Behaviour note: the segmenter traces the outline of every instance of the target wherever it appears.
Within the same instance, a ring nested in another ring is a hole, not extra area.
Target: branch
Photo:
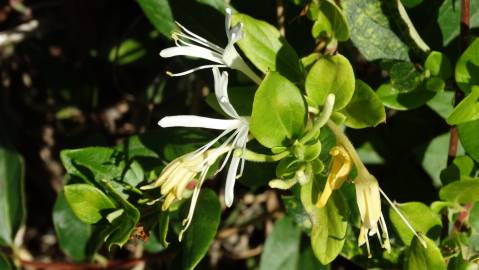
[[[461,0],[461,10],[460,33],[460,43],[459,47],[461,53],[467,48],[468,44],[469,35],[470,29],[470,0]],[[458,142],[458,132],[456,126],[451,126],[450,133],[450,139],[448,160],[448,164],[451,164],[457,154]],[[464,94],[456,85],[454,103],[456,107],[464,97]]]

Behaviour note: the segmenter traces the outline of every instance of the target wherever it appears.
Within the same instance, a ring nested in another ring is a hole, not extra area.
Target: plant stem
[[[470,28],[470,0],[461,0],[461,10],[460,33],[460,38],[459,36],[460,41],[459,48],[462,53],[467,47],[468,43]],[[458,132],[456,126],[451,126],[450,131],[450,140],[448,158],[448,164],[451,164],[457,154],[458,142]],[[464,94],[456,85],[454,101],[455,107],[459,104],[464,97]]]
[[[460,40],[459,49],[461,53],[465,51],[468,45],[469,34],[470,30],[470,0],[461,0],[461,10],[460,33]],[[457,126],[451,126],[450,133],[450,140],[448,160],[448,164],[451,164],[457,154],[458,142],[459,142]],[[468,220],[470,210],[473,204],[469,203],[464,206],[464,209],[460,212],[456,221],[453,228],[456,231],[460,231],[464,223]],[[459,104],[464,97],[464,94],[456,85],[454,101],[455,107]]]
[[[246,149],[242,150],[240,149],[236,149],[234,155],[242,156],[245,159],[249,161],[258,162],[275,162],[280,160],[290,155],[291,154],[289,151],[285,151],[281,153],[273,155],[269,155],[257,153],[253,151]]]

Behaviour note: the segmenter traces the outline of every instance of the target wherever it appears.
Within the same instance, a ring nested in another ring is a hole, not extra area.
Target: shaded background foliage
[[[24,40],[13,45],[0,47],[0,110],[1,148],[15,149],[23,158],[25,176],[26,226],[23,244],[35,258],[49,258],[55,261],[75,260],[82,261],[87,257],[82,251],[60,250],[52,219],[52,212],[70,211],[55,201],[65,182],[65,171],[60,162],[60,150],[91,146],[121,146],[130,135],[145,134],[142,142],[159,154],[183,150],[164,150],[166,144],[182,144],[170,141],[175,135],[159,132],[156,123],[162,116],[188,113],[208,115],[215,113],[203,100],[211,90],[212,81],[209,71],[201,71],[185,77],[170,78],[164,73],[168,70],[183,70],[193,65],[195,59],[161,59],[157,52],[171,44],[169,33],[176,26],[164,18],[171,16],[195,32],[221,45],[226,42],[223,31],[224,2],[217,0],[134,1],[126,0],[96,0],[32,1],[11,0],[0,5],[0,31],[8,31],[21,24],[34,20],[38,21],[38,27],[26,33]],[[350,137],[386,192],[397,201],[418,201],[428,204],[438,199],[437,186],[441,184],[439,173],[446,165],[449,127],[430,100],[427,105],[404,112],[388,110],[386,123],[375,128],[347,131]],[[251,170],[240,181],[246,185],[238,185],[237,191],[242,201],[235,209],[225,209],[222,215],[222,224],[237,224],[241,229],[232,235],[247,242],[246,246],[225,236],[228,232],[220,231],[210,251],[213,268],[222,269],[228,266],[238,269],[268,268],[254,248],[259,246],[271,230],[272,224],[284,211],[284,206],[277,193],[268,191],[264,187],[270,177]],[[458,17],[458,1],[425,1],[414,6],[412,1],[403,1],[416,28],[431,49],[443,51],[455,63],[460,54],[458,26],[451,26]],[[284,29],[287,39],[301,57],[313,51],[318,44],[311,34],[312,21],[302,14],[306,1],[241,1],[229,3],[237,10],[277,26],[278,2],[286,8]],[[352,30],[352,41],[340,43],[341,52],[353,65],[356,76],[376,89],[388,80],[388,64],[378,59],[362,45],[361,36],[356,36]],[[102,253],[112,260],[130,258],[142,244],[136,243],[123,250],[116,249],[110,254],[103,248]],[[404,60],[422,64],[424,59],[405,44],[409,42],[398,33],[400,49],[405,49]],[[175,256],[169,251],[151,257],[151,267],[164,265]],[[479,1],[472,0],[472,33],[476,35],[479,24]],[[333,269],[357,269],[352,263],[340,258],[333,263]],[[220,176],[218,181],[208,181],[208,187],[219,191],[223,185]],[[391,25],[393,35],[402,31],[390,17],[386,17]],[[388,16],[388,7],[383,0],[380,9]],[[309,249],[299,256],[307,258],[313,257]],[[377,40],[382,41],[387,35],[378,32]],[[285,220],[275,226],[291,226]],[[351,5],[358,1],[348,0],[342,5]],[[164,17],[151,18],[156,11]],[[200,266],[208,268],[208,258]],[[348,21],[356,15],[347,12]],[[85,233],[90,234],[95,230],[89,227]],[[300,260],[315,265],[316,261]],[[437,102],[447,107],[449,102]],[[170,15],[166,8],[172,6]]]

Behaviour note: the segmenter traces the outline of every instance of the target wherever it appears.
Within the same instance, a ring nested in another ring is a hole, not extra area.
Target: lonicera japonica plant
[[[224,18],[224,44],[191,29],[211,28],[220,29],[222,25],[199,22],[201,27],[181,21],[173,23],[175,12],[167,1],[138,0],[142,10],[159,32],[171,40],[169,45],[158,50],[160,58],[171,63],[163,71],[177,87],[188,87],[199,76],[207,81],[203,100],[211,108],[177,116],[163,111],[153,132],[130,137],[114,147],[90,147],[61,151],[61,159],[66,171],[66,182],[56,202],[68,208],[78,227],[87,226],[91,232],[82,259],[97,259],[103,246],[110,252],[132,242],[146,247],[149,252],[174,254],[165,258],[170,269],[204,267],[207,253],[221,236],[220,229],[242,227],[235,222],[244,207],[243,194],[272,194],[280,203],[278,215],[268,217],[274,224],[261,247],[261,258],[248,264],[251,269],[330,269],[332,263],[340,257],[363,267],[386,269],[477,269],[479,254],[479,177],[479,40],[468,31],[477,24],[478,13],[467,5],[478,6],[479,1],[456,1],[461,14],[462,29],[454,19],[455,34],[443,29],[443,45],[458,37],[460,43],[458,57],[447,55],[451,48],[426,43],[407,12],[423,1],[325,0],[277,2],[278,27],[260,18],[255,18],[219,0],[215,6]],[[416,191],[417,185],[406,179],[402,191],[411,190],[410,202],[397,202],[385,192],[401,185],[401,178],[408,178],[410,168],[397,160],[410,150],[412,134],[428,129],[427,115],[419,113],[413,117],[421,126],[407,121],[400,131],[403,137],[388,143],[401,145],[387,168],[394,171],[395,179],[369,165],[385,162],[373,148],[389,149],[387,144],[361,146],[349,135],[362,130],[365,137],[397,132],[395,119],[422,108],[436,114],[442,126],[451,128],[445,135],[431,141],[420,160],[424,171],[422,177],[431,177],[436,196],[429,201]],[[295,19],[305,20],[315,44],[307,53],[286,41],[283,8],[287,5],[298,14]],[[21,248],[2,234],[3,242],[14,247],[14,264],[23,261]],[[365,62],[375,63],[377,78],[371,80],[362,67]],[[460,18],[446,9],[452,4],[444,0],[440,15]],[[72,253],[66,242],[59,242],[62,248]],[[55,228],[60,235],[65,228],[57,223]]]

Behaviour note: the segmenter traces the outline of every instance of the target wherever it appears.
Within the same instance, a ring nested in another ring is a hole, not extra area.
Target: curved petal
[[[230,40],[230,30],[231,22],[232,12],[231,8],[226,8],[225,11],[225,31],[227,35],[228,40]]]
[[[241,158],[233,156],[228,170],[225,187],[225,203],[228,208],[232,205],[234,198],[234,186],[236,181],[236,177],[237,171],[239,164]]]
[[[238,114],[230,102],[228,95],[228,89],[227,91],[228,81],[228,73],[225,71],[220,74],[219,69],[215,68],[213,68],[213,72],[215,88],[215,94],[218,102],[222,110],[229,116],[233,118],[238,119],[240,118]]]
[[[223,64],[222,55],[218,53],[208,49],[198,46],[177,46],[173,47],[167,48],[160,51],[160,57],[167,58],[177,56],[187,56],[206,59],[219,64]]]
[[[204,117],[192,115],[180,115],[176,116],[168,116],[161,119],[158,123],[161,127],[193,127],[213,129],[220,130],[235,129],[239,128],[242,124],[241,120],[231,119],[227,120],[223,119],[219,119]]]

